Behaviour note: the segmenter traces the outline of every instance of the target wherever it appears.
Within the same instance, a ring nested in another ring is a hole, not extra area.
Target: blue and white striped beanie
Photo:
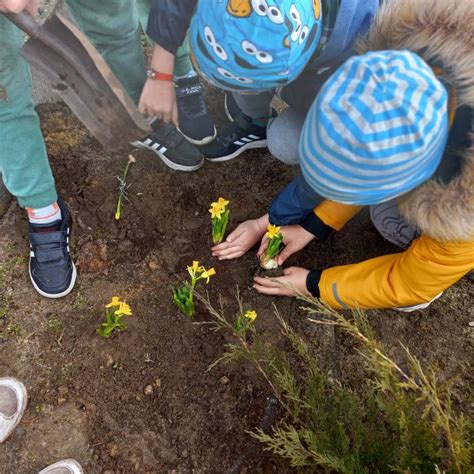
[[[199,0],[191,21],[189,32],[190,43],[195,65],[199,73],[208,81],[217,87],[238,92],[245,91],[261,91],[283,86],[297,78],[310,60],[320,41],[322,20],[321,0]]]
[[[416,54],[404,50],[395,51],[370,52],[363,55],[350,58],[334,73],[321,89],[306,118],[300,139],[299,150],[303,176],[316,192],[327,199],[353,205],[370,205],[390,200],[411,190],[431,177],[440,162],[447,142],[448,132],[447,92],[428,65]]]

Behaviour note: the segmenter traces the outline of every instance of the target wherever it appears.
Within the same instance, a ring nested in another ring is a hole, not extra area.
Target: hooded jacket
[[[319,272],[314,282],[323,301],[335,308],[354,307],[373,308],[405,307],[429,302],[468,272],[474,268],[474,148],[472,144],[472,127],[474,103],[474,10],[471,0],[459,0],[455,2],[441,2],[434,0],[391,0],[382,6],[368,35],[357,42],[356,49],[359,54],[374,50],[407,49],[418,53],[435,71],[448,90],[451,128],[448,143],[441,164],[433,177],[411,192],[399,198],[400,211],[410,224],[416,228],[420,235],[405,252],[380,257],[355,264],[335,267]],[[307,213],[313,202],[321,201],[300,177],[288,186],[273,203],[270,213],[270,222],[280,224],[299,223],[316,235],[326,237],[329,229],[340,230],[361,208],[322,200],[311,212]],[[449,177],[442,181],[439,176]]]

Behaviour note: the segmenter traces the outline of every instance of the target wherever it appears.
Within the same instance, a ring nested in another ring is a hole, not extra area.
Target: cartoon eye
[[[299,43],[301,44],[306,38],[309,32],[309,28],[306,26],[304,26],[301,31],[299,39]]]
[[[293,42],[295,42],[299,39],[300,35],[301,27],[302,29],[302,24],[303,23],[299,22],[293,31],[290,36]]]
[[[246,40],[243,40],[241,44],[243,51],[252,56],[256,55],[258,51],[257,47],[252,43]]]
[[[228,55],[220,44],[218,44],[212,31],[210,27],[206,26],[204,29],[204,34],[206,39],[211,47],[212,47],[214,52],[221,60],[225,61],[228,59]]]
[[[279,9],[274,6],[270,6],[269,8],[268,6],[268,11],[267,15],[270,20],[271,21],[276,24],[280,24],[284,23],[284,18],[282,14]]]
[[[271,63],[273,60],[273,58],[271,54],[262,51],[258,51],[256,55],[257,60],[261,63],[266,64]]]
[[[235,79],[239,82],[246,84],[250,84],[254,81],[248,78],[242,77],[236,77],[233,79]]]
[[[295,22],[300,23],[301,23],[301,16],[299,12],[294,4],[292,4],[289,11],[291,17]]]
[[[208,43],[213,47],[216,42],[215,37],[210,27],[209,26],[205,26],[204,31],[204,35]]]
[[[216,43],[213,48],[215,53],[221,60],[226,61],[228,58],[227,54],[223,48],[218,44]]]
[[[225,77],[229,79],[235,79],[234,75],[225,69],[221,67],[218,67],[217,70],[218,73]]]
[[[253,9],[258,15],[263,16],[267,16],[268,12],[268,5],[266,1],[264,0],[252,0],[252,7]]]

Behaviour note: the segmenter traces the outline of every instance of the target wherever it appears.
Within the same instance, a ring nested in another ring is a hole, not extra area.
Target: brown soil
[[[68,456],[78,459],[88,473],[162,472],[167,471],[226,472],[244,455],[241,468],[256,472],[283,472],[289,468],[266,452],[245,432],[260,425],[271,393],[257,373],[243,361],[207,371],[208,366],[221,355],[229,337],[196,323],[211,319],[200,306],[193,322],[180,314],[170,301],[170,285],[178,285],[186,275],[185,267],[195,258],[218,271],[208,288],[213,301],[221,293],[231,315],[236,308],[234,297],[238,285],[247,307],[258,311],[257,329],[272,343],[278,344],[282,337],[272,310],[273,299],[256,294],[248,287],[258,266],[253,252],[236,261],[221,263],[211,259],[208,203],[221,195],[231,201],[231,228],[243,220],[262,215],[274,194],[291,179],[293,172],[263,151],[247,153],[238,159],[222,164],[207,163],[196,173],[180,173],[169,170],[150,152],[138,152],[128,180],[130,202],[125,206],[121,222],[113,220],[117,194],[117,175],[121,174],[127,161],[128,150],[107,154],[93,141],[62,104],[41,109],[43,127],[60,195],[70,206],[74,219],[72,249],[78,262],[79,278],[74,294],[57,302],[37,297],[28,279],[26,262],[27,248],[24,213],[14,204],[0,223],[0,376],[12,375],[23,381],[29,390],[29,404],[24,419],[12,438],[0,448],[1,473],[35,472],[51,462]],[[438,365],[443,378],[457,376],[456,393],[461,404],[473,375],[468,371],[471,358],[473,284],[463,279],[425,311],[406,314],[390,311],[370,311],[371,322],[396,359],[404,364],[398,341],[405,343],[425,364]],[[348,263],[394,251],[373,229],[366,214],[361,215],[325,244],[316,243],[287,263],[310,267]],[[323,364],[356,383],[363,374],[360,359],[349,341],[337,334],[334,342],[327,331],[306,321],[295,300],[279,299],[278,309],[302,335],[313,342]],[[95,333],[103,316],[103,307],[115,294],[128,301],[134,310],[126,331],[106,341]],[[220,100],[220,96],[211,96],[211,103]]]

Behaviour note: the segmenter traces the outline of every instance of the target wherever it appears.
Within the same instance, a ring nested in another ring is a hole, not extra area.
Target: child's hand
[[[278,265],[281,266],[288,257],[302,249],[316,237],[299,225],[281,226],[281,232],[283,236],[283,243],[286,245],[279,255],[277,261]],[[257,254],[258,258],[264,253],[268,245],[268,239],[264,236]]]
[[[306,281],[309,271],[305,269],[297,267],[291,267],[283,270],[285,275],[277,278],[255,277],[253,288],[257,290],[260,293],[269,295],[290,296],[296,296],[297,292],[308,295],[310,294],[306,286]]]
[[[177,127],[179,126],[178,117],[178,113],[175,90],[173,82],[148,79],[145,84],[140,98],[139,107],[140,112],[147,115],[150,118],[156,117],[157,120],[167,122],[171,122]]]
[[[221,260],[237,258],[243,255],[258,242],[266,231],[266,228],[268,224],[268,213],[260,218],[246,221],[242,223],[227,237],[226,241],[213,247],[212,248],[212,256],[217,257]]]
[[[38,7],[38,0],[0,0],[0,11],[7,12],[15,13],[19,13],[24,10],[32,16],[35,17],[37,13]]]

